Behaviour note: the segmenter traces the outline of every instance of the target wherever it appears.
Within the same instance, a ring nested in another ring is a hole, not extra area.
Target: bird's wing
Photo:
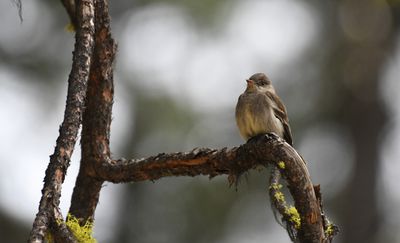
[[[286,110],[285,106],[277,95],[271,92],[267,92],[265,93],[273,102],[273,108],[275,116],[280,120],[282,124],[284,129],[284,133],[283,136],[287,143],[291,145],[293,145],[291,130],[289,125],[289,121]]]

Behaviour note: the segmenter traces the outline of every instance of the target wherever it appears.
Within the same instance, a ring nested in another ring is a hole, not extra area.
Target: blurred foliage
[[[212,0],[199,1],[193,0],[183,1],[185,0],[169,0],[165,1],[161,0],[139,0],[134,2],[137,7],[146,6],[153,4],[165,4],[169,5],[176,6],[183,9],[187,14],[193,18],[194,22],[198,24],[198,26],[206,29],[210,29],[214,25],[218,25],[221,21],[221,15],[225,14],[226,12],[236,1],[222,0],[218,1]]]

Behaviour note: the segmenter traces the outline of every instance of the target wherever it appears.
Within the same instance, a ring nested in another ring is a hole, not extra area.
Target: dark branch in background
[[[78,26],[76,15],[76,7],[75,0],[61,0],[61,1],[65,8],[69,16],[70,20],[74,27],[75,29],[77,25]]]
[[[43,242],[46,233],[50,225],[59,225],[59,222],[55,222],[55,210],[57,210],[60,202],[61,188],[73,151],[76,141],[79,128],[82,121],[82,116],[84,108],[84,102],[86,97],[87,83],[89,76],[89,70],[93,48],[94,20],[94,8],[92,0],[79,0],[77,10],[77,22],[79,23],[76,34],[75,50],[73,56],[73,62],[71,71],[68,81],[68,91],[64,119],[60,128],[54,153],[50,157],[50,162],[48,166],[44,180],[44,186],[42,190],[42,196],[39,207],[39,211],[35,218],[29,240],[31,242]]]
[[[22,24],[23,21],[22,12],[22,5],[21,0],[12,0],[12,1],[16,6],[18,11],[18,15]]]

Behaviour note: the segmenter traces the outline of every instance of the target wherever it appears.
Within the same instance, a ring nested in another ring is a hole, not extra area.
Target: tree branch
[[[80,224],[84,225],[88,220],[92,220],[98,201],[99,195],[103,181],[99,178],[93,177],[95,167],[110,156],[109,144],[112,108],[114,92],[113,79],[113,64],[117,47],[111,35],[110,22],[110,18],[108,12],[108,3],[104,0],[97,0],[95,3],[95,45],[92,64],[90,68],[90,75],[87,92],[86,109],[83,117],[82,140],[81,139],[82,154],[81,165],[72,197],[70,210],[70,214],[79,219]]]
[[[278,168],[274,167],[271,169],[271,173],[269,187],[269,193],[272,211],[277,222],[282,226],[287,229],[290,238],[293,242],[297,236],[296,235],[297,230],[301,224],[300,220],[297,220],[297,218],[291,218],[295,215],[290,214],[289,207],[286,202],[284,195],[281,190],[283,186],[279,183],[281,176]],[[279,213],[283,218],[279,219],[277,213]]]
[[[22,9],[22,4],[21,0],[12,0],[12,1],[16,6],[18,11],[18,15],[20,19],[21,24],[23,22]]]
[[[59,132],[54,153],[50,157],[50,162],[48,166],[44,180],[44,186],[42,190],[42,196],[39,207],[39,211],[35,218],[29,240],[31,242],[43,242],[44,238],[49,226],[50,222],[55,219],[54,213],[54,209],[59,207],[61,192],[61,187],[73,152],[82,118],[82,114],[84,109],[84,103],[86,96],[87,82],[89,75],[89,70],[93,48],[94,18],[94,11],[93,0],[79,0],[77,10],[77,20],[78,22],[76,35],[75,50],[73,56],[73,63],[70,75],[68,81],[68,92],[64,117]]]
[[[54,207],[54,219],[50,226],[54,233],[52,236],[53,236],[54,242],[72,243],[76,243],[77,241],[74,234],[70,231],[63,219],[63,217],[58,207]]]
[[[282,175],[288,183],[288,187],[295,202],[295,206],[300,216],[301,226],[298,232],[297,236],[300,242],[325,242],[325,238],[321,211],[306,167],[302,159],[294,149],[280,138],[273,134],[266,134],[250,141],[242,146],[229,149],[225,148],[220,150],[212,149],[196,149],[186,153],[160,154],[156,156],[137,160],[124,160],[126,159],[104,161],[101,166],[95,168],[97,177],[103,180],[116,183],[141,181],[148,180],[156,180],[163,177],[172,176],[185,176],[208,175],[212,177],[223,174],[228,174],[230,178],[236,178],[241,174],[250,169],[260,165],[266,166],[270,164],[277,167]]]
[[[62,3],[67,12],[71,22],[74,26],[74,27],[78,26],[76,12],[76,5],[75,0],[61,0]]]

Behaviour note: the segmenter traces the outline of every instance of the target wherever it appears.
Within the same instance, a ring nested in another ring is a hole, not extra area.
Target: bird
[[[277,94],[269,78],[263,73],[256,73],[246,80],[247,86],[244,92],[239,97],[237,102],[235,114],[237,126],[242,137],[247,141],[258,135],[273,132],[286,141],[289,145],[293,145],[291,129],[290,130],[289,121],[286,108],[280,98]]]

